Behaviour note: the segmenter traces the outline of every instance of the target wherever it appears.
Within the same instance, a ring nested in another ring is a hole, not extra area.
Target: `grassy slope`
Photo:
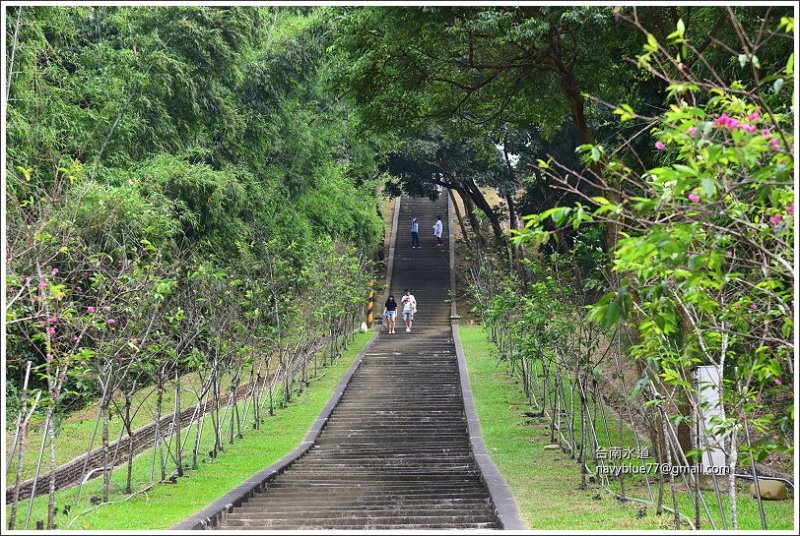
[[[643,505],[634,503],[620,504],[614,497],[595,486],[588,490],[578,490],[579,476],[577,463],[559,450],[547,451],[543,447],[550,443],[550,431],[545,419],[527,419],[521,415],[527,409],[520,385],[514,383],[508,374],[505,364],[498,365],[483,329],[479,327],[461,327],[460,333],[468,364],[471,384],[486,445],[499,469],[506,479],[524,520],[534,530],[570,529],[591,530],[672,529],[672,516],[653,516],[653,508],[644,509],[644,517],[638,517]],[[794,510],[792,501],[765,502],[766,514],[770,529],[792,529]],[[756,500],[747,497],[745,485],[738,501],[740,528],[760,529]],[[647,497],[646,487],[629,478],[628,493],[633,496]],[[690,496],[681,493],[680,510],[693,518]],[[715,504],[712,494],[706,493],[706,500],[711,508]],[[671,498],[667,495],[666,504],[671,506]],[[702,528],[711,528],[706,521]]]
[[[99,400],[95,400],[82,409],[67,416],[60,424],[57,441],[56,460],[58,466],[86,453],[93,433],[98,422],[99,408]],[[23,480],[31,478],[35,475],[39,448],[44,430],[44,417],[38,416],[30,425],[26,441],[26,449],[23,466]],[[148,386],[137,391],[133,398],[134,411],[139,408],[133,419],[133,430],[154,422],[156,402],[155,386]],[[200,386],[200,381],[195,373],[188,373],[182,377],[181,399],[184,408],[197,404],[197,398],[194,393]],[[122,420],[112,404],[109,422],[109,441],[116,441],[124,430]],[[175,406],[175,392],[172,383],[167,383],[163,396],[161,416],[169,415]],[[6,437],[7,454],[11,452],[15,431],[12,427]],[[101,441],[99,427],[92,448],[99,448]],[[222,377],[222,385],[226,388],[231,383],[225,373]],[[49,468],[46,456],[40,471],[46,472]],[[10,474],[15,474],[16,464],[12,464]],[[122,404],[122,396],[117,396],[116,402]]]
[[[334,388],[356,356],[373,334],[359,334],[341,359],[324,371],[319,379],[311,384],[305,392],[286,408],[277,410],[274,417],[266,419],[260,431],[244,430],[244,437],[225,447],[225,452],[212,461],[202,458],[197,469],[187,471],[187,477],[178,480],[177,484],[159,484],[149,491],[126,502],[122,490],[125,480],[125,468],[117,469],[112,478],[113,504],[103,506],[83,515],[76,515],[92,508],[88,498],[100,494],[102,479],[96,479],[84,485],[79,503],[74,502],[75,490],[67,490],[57,493],[56,503],[60,509],[67,504],[71,505],[70,516],[57,515],[57,526],[64,529],[73,519],[78,518],[69,528],[78,529],[130,530],[165,529],[204,507],[257,472],[286,455],[298,445],[313,421],[324,406]],[[144,482],[150,479],[154,452],[150,449],[137,457],[134,463],[134,481]],[[41,496],[34,501],[31,529],[35,526],[35,521],[45,519],[47,496]],[[209,426],[203,434],[201,453],[207,452],[213,442],[212,430]],[[23,524],[27,501],[20,506]],[[192,430],[190,437],[195,438]]]

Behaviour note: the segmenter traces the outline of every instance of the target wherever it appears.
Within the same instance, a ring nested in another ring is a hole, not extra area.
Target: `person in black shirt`
[[[394,296],[390,294],[385,304],[384,309],[384,315],[387,319],[387,333],[394,334],[395,332],[395,324],[397,305]]]

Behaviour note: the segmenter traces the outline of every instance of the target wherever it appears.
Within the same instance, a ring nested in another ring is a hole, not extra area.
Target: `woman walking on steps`
[[[437,220],[433,227],[433,233],[437,240],[437,246],[443,246],[442,239],[441,240],[442,232],[442,227],[443,227],[442,223],[441,216],[437,216]]]
[[[413,218],[411,221],[412,248],[420,248],[419,235],[419,222],[418,218]]]
[[[385,303],[384,310],[384,315],[387,319],[387,333],[391,334],[395,334],[395,327],[397,304],[393,295],[391,293]]]

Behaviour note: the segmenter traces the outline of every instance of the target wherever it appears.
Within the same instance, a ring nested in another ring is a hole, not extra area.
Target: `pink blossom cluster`
[[[722,114],[719,118],[714,121],[713,126],[722,126],[726,127],[731,130],[737,129],[752,133],[756,132],[757,129],[754,125],[743,123],[736,119],[728,116],[727,114]]]
[[[718,127],[725,127],[731,130],[741,130],[750,133],[756,133],[758,130],[756,126],[747,122],[743,122],[726,114],[723,114],[713,122],[713,126]],[[772,135],[770,129],[766,128],[760,131],[760,134],[770,138],[770,144],[773,150],[778,151],[781,147],[778,137]],[[752,122],[757,120],[761,114],[760,110],[756,109],[747,117],[747,121]],[[686,131],[690,134],[696,133],[696,127],[692,127]]]

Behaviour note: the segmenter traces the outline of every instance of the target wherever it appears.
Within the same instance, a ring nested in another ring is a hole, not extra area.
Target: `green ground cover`
[[[184,518],[200,510],[257,472],[283,457],[297,446],[329,398],[334,388],[354,359],[371,337],[372,332],[357,334],[350,346],[334,364],[321,371],[320,375],[304,392],[285,408],[277,409],[275,416],[266,419],[259,430],[243,431],[244,437],[231,444],[226,443],[224,452],[212,460],[201,454],[197,468],[187,470],[186,477],[178,479],[175,484],[158,484],[151,489],[128,500],[124,490],[126,475],[125,468],[116,469],[112,477],[112,491],[111,504],[95,507],[91,503],[91,498],[99,496],[103,479],[95,479],[83,485],[80,501],[75,502],[75,488],[56,493],[56,501],[59,511],[56,521],[58,528],[105,530],[122,530],[167,529]],[[134,460],[134,482],[151,482],[154,458],[153,449],[148,449]],[[30,528],[35,528],[35,522],[46,518],[47,496],[35,498],[31,518]],[[206,418],[199,453],[207,453],[213,444],[213,431],[210,420]],[[22,529],[28,505],[27,500],[20,505],[17,527]],[[63,515],[63,507],[70,504],[69,515]],[[137,484],[136,490],[143,490],[147,484]],[[194,429],[188,434],[193,441]]]
[[[466,356],[473,393],[486,445],[515,498],[523,520],[533,530],[573,529],[578,530],[603,530],[668,529],[674,527],[671,514],[655,515],[654,507],[634,502],[621,503],[598,484],[590,484],[587,490],[579,490],[580,476],[576,462],[560,450],[543,450],[550,442],[550,429],[547,419],[526,418],[523,414],[529,408],[520,384],[510,376],[505,362],[498,363],[495,350],[482,327],[461,326],[460,335]],[[769,529],[792,529],[794,513],[793,501],[764,502]],[[747,485],[742,482],[738,502],[739,528],[750,530],[761,529],[757,503],[746,494]],[[649,498],[643,477],[626,479],[626,491],[629,496]],[[689,493],[679,493],[679,510],[692,518],[694,510]],[[717,525],[721,529],[719,512],[712,492],[706,492],[704,496]],[[667,488],[665,504],[670,506],[672,502]],[[632,433],[626,431],[625,444],[632,440]],[[704,515],[702,528],[711,529]],[[616,428],[613,418],[610,422],[613,437]],[[727,513],[727,502],[723,499],[723,507]],[[612,481],[612,489],[618,485]]]

